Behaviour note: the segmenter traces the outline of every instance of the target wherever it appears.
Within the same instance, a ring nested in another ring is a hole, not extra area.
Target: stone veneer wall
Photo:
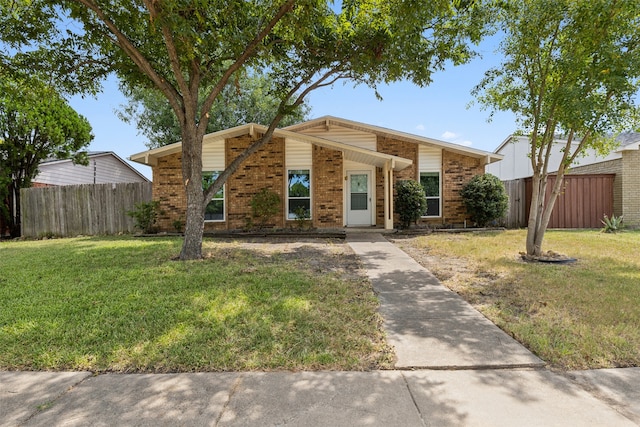
[[[313,213],[312,222],[314,227],[323,228],[339,228],[343,226],[343,157],[340,151],[314,146],[313,148],[312,193]]]
[[[628,227],[640,228],[640,150],[628,150],[622,152],[622,175],[623,179],[622,186],[622,196],[623,202],[622,213],[624,216],[624,222]]]
[[[443,213],[442,222],[445,224],[458,225],[462,224],[469,219],[465,207],[459,194],[462,188],[473,176],[484,174],[484,164],[482,159],[478,159],[443,150]]]
[[[622,158],[583,166],[572,167],[567,174],[577,175],[598,174],[615,174],[613,186],[613,209],[614,215],[618,216],[622,215],[623,207],[623,195],[622,191],[623,181],[622,171],[623,167]]]

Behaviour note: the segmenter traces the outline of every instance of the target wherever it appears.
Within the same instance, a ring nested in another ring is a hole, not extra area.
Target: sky
[[[402,82],[378,87],[378,91],[384,100],[378,100],[373,90],[364,86],[355,87],[350,83],[338,83],[330,88],[321,88],[310,94],[307,103],[311,106],[310,119],[329,115],[458,144],[481,150],[492,152],[517,128],[512,113],[496,112],[492,120],[488,122],[490,111],[482,110],[478,103],[468,106],[474,99],[470,92],[481,80],[486,71],[500,65],[500,56],[495,52],[497,41],[495,37],[486,41],[476,48],[481,56],[464,65],[455,67],[451,65],[433,75],[433,81],[429,86],[422,88],[408,82]],[[115,111],[127,101],[120,91],[115,77],[104,82],[104,90],[96,97],[73,97],[70,102],[73,108],[88,119],[93,128],[94,139],[88,149],[92,151],[112,151],[125,160],[133,154],[147,150],[145,136],[139,135],[135,125],[125,123],[118,118]],[[150,179],[151,167],[129,162],[135,168]]]

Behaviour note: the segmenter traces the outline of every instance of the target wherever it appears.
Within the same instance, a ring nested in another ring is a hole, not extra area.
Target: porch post
[[[393,160],[390,160],[385,163],[383,170],[384,176],[384,229],[393,229],[393,164]]]

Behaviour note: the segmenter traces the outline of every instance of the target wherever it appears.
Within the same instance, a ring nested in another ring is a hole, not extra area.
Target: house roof
[[[105,156],[112,156],[124,166],[140,177],[142,179],[147,182],[150,180],[115,153],[116,152],[110,151],[88,151],[87,155],[89,159]],[[44,160],[40,163],[41,166],[45,166],[63,163],[70,163],[74,160],[70,159],[59,159],[51,157]]]
[[[320,126],[324,126],[328,129],[332,126],[339,126],[361,131],[373,133],[381,136],[403,141],[439,147],[447,150],[453,152],[476,158],[486,158],[488,163],[492,163],[501,160],[503,156],[496,153],[492,153],[452,143],[386,128],[331,116],[324,116],[322,117],[287,127],[284,129],[298,132]]]
[[[636,150],[640,149],[640,132],[624,132],[620,134],[614,139],[620,144],[614,151],[617,152],[631,150]],[[500,153],[508,143],[510,143],[516,135],[511,134],[495,149],[494,153]],[[559,137],[555,138],[555,142],[560,143],[566,142],[566,140]],[[517,136],[517,138],[528,138],[525,136]]]
[[[343,152],[345,159],[366,164],[382,167],[389,162],[394,170],[402,170],[411,165],[413,161],[405,158],[375,151],[316,136],[303,133],[304,130],[320,126],[340,126],[413,143],[435,146],[476,158],[484,158],[487,164],[502,159],[502,155],[491,153],[433,139],[348,120],[329,116],[319,118],[284,128],[275,130],[273,136],[299,141]],[[253,135],[266,132],[268,128],[262,125],[251,123],[204,135],[203,144],[244,135]],[[173,154],[181,151],[181,142],[172,144],[132,155],[129,160],[148,165],[156,165],[158,158]]]

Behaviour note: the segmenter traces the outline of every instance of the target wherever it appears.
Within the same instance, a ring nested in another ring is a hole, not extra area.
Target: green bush
[[[498,177],[491,174],[475,175],[462,189],[460,193],[468,213],[477,226],[483,227],[492,221],[500,219],[506,214],[508,207],[508,196],[503,184]]]
[[[270,219],[280,211],[281,199],[279,195],[267,188],[263,188],[252,197],[251,204],[252,218],[257,219],[259,228],[264,228]]]
[[[605,213],[604,219],[600,221],[604,224],[602,232],[610,233],[614,233],[622,229],[625,226],[622,224],[623,216],[616,217],[614,214],[610,219]]]
[[[155,226],[158,216],[163,213],[160,208],[160,201],[151,201],[149,202],[143,202],[135,204],[135,209],[127,212],[127,215],[133,218],[136,226],[138,228],[145,234],[157,233],[157,229]]]
[[[402,228],[408,228],[412,223],[416,223],[419,218],[424,214],[427,208],[427,202],[424,190],[420,183],[414,180],[399,180],[396,184],[396,188],[395,211],[399,214]]]

